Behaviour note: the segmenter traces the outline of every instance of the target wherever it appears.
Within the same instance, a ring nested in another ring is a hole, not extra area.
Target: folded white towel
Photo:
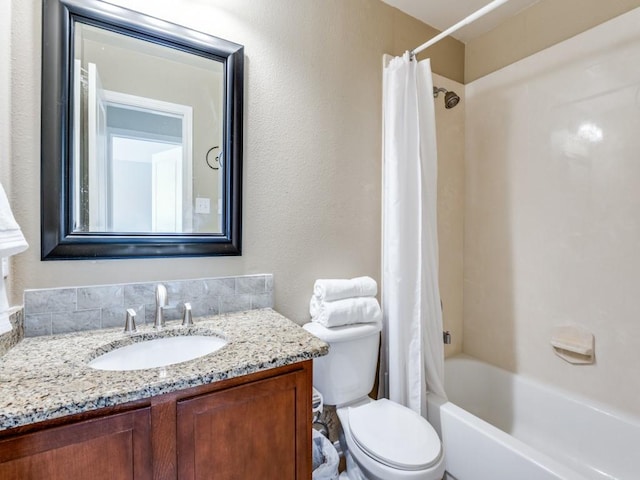
[[[332,301],[354,297],[374,297],[377,293],[377,284],[375,280],[367,276],[350,279],[320,279],[315,281],[314,288],[314,295],[320,302],[327,301]]]
[[[0,257],[8,257],[21,252],[27,249],[28,245],[12,213],[4,188],[0,184]]]
[[[377,301],[374,297],[358,297],[326,302],[318,302],[316,315],[312,315],[312,322],[316,322],[328,328],[352,324],[378,322],[382,320],[382,313],[379,305]]]

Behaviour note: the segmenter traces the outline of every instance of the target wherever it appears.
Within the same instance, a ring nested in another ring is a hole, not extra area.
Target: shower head
[[[459,102],[460,98],[456,93],[452,91],[448,91],[445,95],[445,107],[448,109],[455,107]]]
[[[444,101],[446,109],[450,109],[456,106],[460,102],[460,97],[456,93],[452,91],[448,91],[444,88],[440,88],[433,86],[433,92],[434,98],[437,98],[440,92],[444,92],[445,94]]]

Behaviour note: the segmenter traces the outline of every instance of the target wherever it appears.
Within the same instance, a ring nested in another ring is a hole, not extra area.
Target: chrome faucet
[[[155,329],[161,329],[165,326],[165,322],[163,309],[167,306],[167,291],[165,286],[159,283],[156,287],[156,308],[154,326]]]

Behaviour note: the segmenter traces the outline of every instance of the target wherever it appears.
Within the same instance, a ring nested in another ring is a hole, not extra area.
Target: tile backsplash
[[[78,287],[25,290],[24,295],[24,334],[28,337],[124,326],[126,309],[133,308],[137,313],[136,321],[139,325],[153,323],[155,312],[155,289],[157,284],[163,284],[167,288],[168,305],[165,309],[165,319],[170,320],[181,318],[185,302],[191,302],[193,317],[269,307],[273,307],[273,276],[269,274],[155,282]]]

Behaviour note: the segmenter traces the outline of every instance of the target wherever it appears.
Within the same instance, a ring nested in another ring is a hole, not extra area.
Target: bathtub
[[[640,419],[587,401],[533,380],[490,365],[468,356],[460,355],[445,361],[445,385],[449,401],[433,395],[429,396],[429,420],[441,436],[445,449],[448,478],[460,480],[636,480],[640,479]]]

